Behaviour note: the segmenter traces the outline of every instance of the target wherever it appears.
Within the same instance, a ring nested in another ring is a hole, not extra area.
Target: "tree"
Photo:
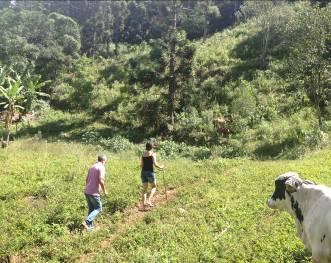
[[[24,71],[28,68],[32,75],[36,73],[42,75],[43,79],[54,79],[59,71],[66,65],[70,65],[72,59],[79,55],[80,47],[80,29],[77,23],[72,19],[63,15],[54,13],[46,15],[38,11],[31,11],[16,9],[1,9],[0,12],[0,61],[7,65],[13,65],[18,73],[22,75]]]
[[[124,27],[124,23],[126,15],[127,9],[127,3],[124,1],[112,1],[111,3],[110,1],[111,7],[111,11],[113,18],[113,29],[112,40],[115,45],[115,55],[118,55],[118,45],[121,40],[122,32]]]
[[[12,125],[13,118],[16,112],[20,109],[25,109],[20,105],[19,105],[22,101],[24,97],[22,93],[23,93],[23,89],[22,82],[20,76],[16,74],[15,78],[10,77],[12,76],[6,76],[5,80],[1,86],[0,87],[0,93],[2,96],[2,100],[3,100],[0,104],[1,106],[2,104],[4,109],[5,115],[5,125],[7,132],[7,145],[9,145],[10,131],[10,129]]]
[[[297,80],[299,85],[304,88],[314,107],[318,121],[320,129],[323,130],[323,123],[321,111],[321,106],[325,99],[326,94],[326,90],[330,83],[329,73],[331,69],[331,44],[330,46],[331,40],[331,6],[320,8],[317,6],[306,6],[301,11],[289,29],[290,36],[291,52],[289,59],[289,68],[292,75]]]
[[[258,17],[257,21],[258,25],[261,29],[261,43],[260,62],[262,68],[266,68],[267,64],[267,58],[270,51],[270,47],[271,39],[273,35],[274,31],[277,27],[279,21],[280,15],[274,11],[276,6],[284,4],[282,2],[270,1],[246,1],[240,8],[236,15],[238,20],[245,21],[253,17]]]
[[[174,122],[175,104],[174,100],[175,100],[176,85],[175,66],[176,37],[177,27],[177,5],[176,0],[172,0],[172,24],[170,33],[169,50],[169,78],[168,87],[169,85],[168,92],[168,112],[171,126],[174,127]]]

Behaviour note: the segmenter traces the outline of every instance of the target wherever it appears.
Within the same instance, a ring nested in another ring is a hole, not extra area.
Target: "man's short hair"
[[[153,149],[153,146],[151,142],[147,142],[146,145],[146,150],[149,151]]]
[[[107,159],[106,155],[99,155],[98,158],[99,163],[100,162],[108,160]]]

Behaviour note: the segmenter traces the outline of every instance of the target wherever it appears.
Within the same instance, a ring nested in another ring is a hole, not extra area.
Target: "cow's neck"
[[[299,223],[303,223],[305,215],[307,215],[308,211],[312,208],[323,193],[322,193],[321,189],[314,187],[302,185],[302,186],[298,188],[297,192],[291,194],[290,197],[290,206],[291,212],[292,214]]]

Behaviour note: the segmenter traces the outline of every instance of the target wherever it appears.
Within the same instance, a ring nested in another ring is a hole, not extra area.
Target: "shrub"
[[[133,145],[129,140],[121,136],[114,136],[116,137],[108,138],[101,138],[100,141],[101,146],[102,146],[114,152],[119,152],[132,149]]]
[[[173,157],[179,153],[181,148],[181,146],[180,144],[173,141],[162,141],[159,145],[159,151],[161,156],[166,159]]]
[[[233,138],[234,139],[229,139],[226,144],[222,146],[220,152],[220,156],[223,158],[233,158],[247,156],[248,154],[246,150],[243,146],[243,144],[240,140]]]
[[[107,210],[112,214],[116,213],[118,211],[123,212],[129,205],[129,200],[126,199],[122,197],[115,197],[110,200],[104,205]]]
[[[286,119],[279,119],[273,122],[264,122],[255,129],[252,137],[257,139],[254,154],[259,157],[286,158],[294,159],[300,157],[308,150],[313,149],[319,146],[321,142],[319,127],[313,112],[307,109],[294,114]]]
[[[214,108],[200,112],[198,112],[195,108],[191,108],[186,111],[181,113],[177,115],[178,129],[177,127],[175,136],[177,140],[186,142],[194,144],[203,145],[207,143],[211,143],[216,141],[216,133],[213,121],[216,118],[222,115],[220,112],[222,110],[218,107],[214,107]]]
[[[200,160],[209,159],[211,157],[212,153],[211,149],[210,149],[206,147],[198,147],[194,150],[193,159],[194,160]]]
[[[98,142],[99,140],[99,136],[98,132],[97,132],[94,130],[89,130],[85,132],[82,136],[82,138],[81,138],[83,143],[88,144],[93,144]]]

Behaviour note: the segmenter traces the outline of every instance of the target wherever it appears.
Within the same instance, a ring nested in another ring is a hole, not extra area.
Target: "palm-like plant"
[[[0,91],[1,99],[3,100],[0,104],[1,106],[2,104],[4,109],[5,115],[5,124],[7,131],[7,146],[9,142],[10,129],[12,124],[12,122],[13,118],[16,112],[20,109],[24,109],[19,103],[23,101],[24,98],[22,93],[24,87],[22,86],[22,82],[19,76],[20,75],[16,75],[16,78],[12,78],[9,76],[7,76],[0,87]]]
[[[24,106],[25,113],[30,113],[33,109],[33,105],[34,103],[39,101],[37,97],[50,97],[49,94],[38,91],[39,90],[43,87],[50,83],[50,81],[41,81],[41,76],[33,77],[28,74],[28,75],[25,81],[24,90],[23,92],[25,101]],[[29,118],[28,121],[29,123]]]
[[[0,86],[2,86],[3,85],[5,81],[7,76],[8,76],[10,71],[11,71],[11,69],[5,66],[0,66]]]

